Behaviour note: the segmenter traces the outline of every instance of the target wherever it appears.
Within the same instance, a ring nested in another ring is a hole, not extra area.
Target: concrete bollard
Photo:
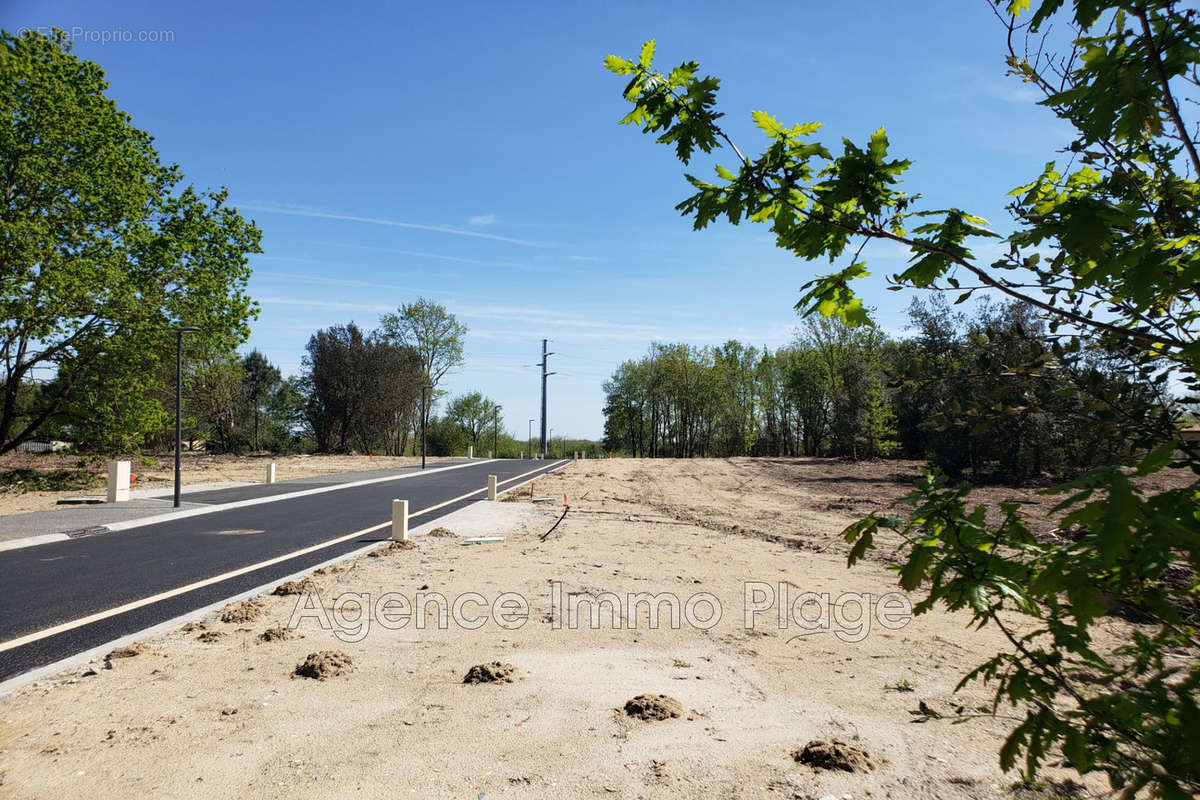
[[[489,460],[493,458],[493,451],[489,450],[487,453],[487,457]]]
[[[473,459],[473,446],[468,446],[468,451],[467,458],[469,459]]]
[[[275,462],[272,462],[267,466],[264,483],[268,484],[272,484],[276,482],[276,468],[277,466]]]
[[[130,496],[131,461],[109,461],[108,466],[107,489],[107,502],[111,503],[128,501]]]
[[[408,540],[408,501],[404,500],[394,499],[392,506],[392,533],[391,538],[396,541],[404,541]]]
[[[497,497],[497,475],[488,475],[488,501],[496,501]]]

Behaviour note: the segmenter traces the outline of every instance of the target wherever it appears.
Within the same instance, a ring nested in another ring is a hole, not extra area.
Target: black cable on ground
[[[562,514],[560,517],[548,531],[539,537],[540,541],[545,542],[550,535],[556,529],[566,516],[570,509],[570,506],[565,506]]]

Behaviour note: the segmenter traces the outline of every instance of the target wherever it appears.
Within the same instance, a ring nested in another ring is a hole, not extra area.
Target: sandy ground
[[[311,578],[320,595],[261,598],[261,617],[225,623],[214,613],[199,627],[146,638],[143,652],[22,687],[0,702],[0,794],[6,797],[388,797],[821,798],[930,798],[1059,797],[1058,789],[1028,791],[998,769],[996,752],[1010,722],[993,718],[920,721],[912,713],[921,702],[941,713],[982,705],[991,695],[977,686],[953,693],[959,677],[1004,644],[996,632],[967,630],[965,616],[935,612],[909,621],[896,608],[895,577],[877,560],[847,570],[839,531],[858,514],[904,492],[908,466],[735,459],[691,462],[620,460],[576,463],[507,498],[514,503],[545,496],[560,498],[500,543],[468,547],[449,536],[422,536],[413,549],[380,551]],[[794,761],[792,753],[813,739],[836,739],[865,750],[875,767],[852,772],[821,770]],[[463,613],[438,630],[436,602],[425,606],[426,628],[381,624],[400,596],[420,607],[420,591],[464,600]],[[341,651],[353,662],[351,671],[322,680],[292,676],[297,665],[320,651]],[[680,717],[647,721],[626,716],[623,705],[638,694],[666,695],[679,701]],[[830,594],[826,607],[804,606],[812,630],[779,618],[781,592]],[[470,667],[492,661],[514,666],[513,682],[463,684]],[[747,585],[776,595],[761,611],[746,626]],[[1108,620],[1099,623],[1098,645],[1107,647],[1128,634],[1128,625]],[[629,592],[657,594],[662,619],[652,629],[647,602],[631,610]],[[261,643],[262,632],[291,621],[302,638]],[[617,595],[594,622],[579,597]],[[347,593],[377,612],[367,627]],[[678,629],[668,620],[672,595],[683,609]]]
[[[218,482],[262,481],[267,465],[273,461],[277,464],[276,480],[283,481],[334,473],[413,466],[420,463],[420,457],[337,455],[243,456],[227,455],[212,455],[184,452],[181,467],[185,484],[191,485]],[[0,474],[19,469],[31,469],[41,472],[80,470],[91,474],[91,488],[78,488],[62,491],[29,491],[20,484],[0,484],[0,515],[58,509],[57,500],[88,495],[104,495],[106,468],[104,460],[84,459],[71,455],[11,453],[0,457]],[[173,456],[162,456],[133,461],[131,472],[137,477],[133,482],[134,489],[169,488],[173,483]],[[430,457],[429,462],[446,460]]]

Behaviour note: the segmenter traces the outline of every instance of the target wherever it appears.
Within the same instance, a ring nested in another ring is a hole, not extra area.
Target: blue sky
[[[423,295],[444,303],[469,327],[466,366],[448,379],[452,393],[479,389],[503,404],[506,427],[521,438],[538,409],[540,339],[551,338],[550,424],[556,435],[598,437],[602,431],[603,380],[620,361],[643,354],[651,340],[714,344],[733,338],[774,348],[792,339],[799,286],[828,264],[802,262],[776,249],[762,227],[716,225],[699,234],[673,208],[690,192],[671,150],[617,121],[625,112],[621,80],[601,68],[606,53],[632,56],[646,38],[656,38],[663,67],[691,58],[722,79],[721,104],[729,131],[745,151],[763,143],[749,119],[751,109],[767,110],[784,122],[822,121],[825,141],[861,140],[884,124],[895,154],[915,160],[904,186],[924,194],[933,207],[962,206],[1006,228],[1005,192],[1036,174],[1068,132],[1017,80],[1004,76],[1003,33],[986,2],[760,2],[735,11],[728,3],[476,3],[347,5],[328,3],[251,4],[83,3],[6,0],[0,21],[7,30],[54,25],[76,35],[76,52],[105,68],[114,98],[198,187],[229,187],[233,204],[262,227],[264,254],[254,257],[250,291],[263,307],[249,340],[287,373],[297,373],[307,338],[320,327],[352,321],[374,328],[381,313]],[[903,253],[883,242],[865,253],[876,274],[863,288],[883,327],[902,331],[907,295],[885,291],[881,276],[901,267]],[[707,161],[691,168],[711,175]]]

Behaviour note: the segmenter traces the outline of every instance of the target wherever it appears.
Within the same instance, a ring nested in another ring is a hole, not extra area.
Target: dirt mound
[[[225,623],[246,623],[255,621],[266,611],[258,601],[247,600],[229,605],[222,610],[220,620]]]
[[[445,538],[456,537],[457,535],[449,529],[444,527],[438,527],[428,532],[426,535],[430,537]]]
[[[260,642],[268,643],[278,641],[285,641],[303,638],[302,635],[289,628],[281,626],[275,626],[264,631],[257,637]]]
[[[208,625],[201,621],[193,621],[187,623],[180,628],[181,632],[189,633],[194,632],[200,632],[208,630]]]
[[[680,701],[663,694],[641,694],[627,701],[624,706],[625,715],[643,720],[661,720],[680,717],[684,711]]]
[[[225,637],[225,633],[217,630],[207,630],[202,632],[198,635],[197,640],[204,643],[212,643],[222,639]]]
[[[353,671],[354,667],[351,657],[342,651],[332,651],[326,650],[309,654],[304,661],[297,665],[293,672],[293,676],[323,680]]]
[[[850,772],[864,772],[875,768],[876,763],[865,750],[837,739],[827,740],[814,740],[792,753],[794,760],[820,770],[838,770]]]
[[[478,664],[471,667],[463,679],[464,684],[495,683],[499,682],[512,683],[516,670],[515,665],[495,661],[488,663]]]
[[[315,592],[317,587],[309,580],[302,581],[287,581],[275,587],[272,594],[276,596],[285,596],[298,595]]]
[[[373,550],[366,555],[370,557],[376,558],[388,555],[400,551],[412,550],[418,545],[412,540],[393,540],[387,547]]]
[[[149,649],[144,643],[136,642],[131,644],[118,647],[107,654],[105,658],[111,660],[136,657],[149,651]]]

